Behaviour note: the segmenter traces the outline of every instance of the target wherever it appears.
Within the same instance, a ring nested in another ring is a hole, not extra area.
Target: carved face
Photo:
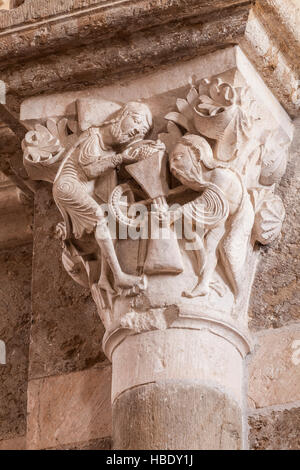
[[[149,129],[149,126],[143,114],[130,112],[121,115],[120,119],[116,122],[111,125],[111,134],[115,139],[117,144],[123,144],[128,143],[133,140],[138,136],[144,137],[147,133]]]
[[[194,171],[193,155],[191,149],[186,145],[182,143],[178,143],[173,150],[170,156],[170,170],[180,181],[185,180],[189,180]]]

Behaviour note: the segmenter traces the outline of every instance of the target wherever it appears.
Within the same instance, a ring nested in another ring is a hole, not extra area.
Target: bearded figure
[[[57,120],[53,118],[48,119],[45,125],[37,124],[26,135],[22,143],[24,165],[30,177],[35,180],[42,180],[53,183],[53,196],[64,220],[57,225],[57,234],[63,244],[62,263],[72,278],[81,285],[90,289],[104,324],[110,324],[109,316],[115,298],[119,295],[135,295],[145,288],[145,277],[126,273],[121,268],[115,249],[115,244],[108,225],[107,214],[107,203],[112,192],[118,183],[117,178],[117,170],[123,164],[134,163],[166,148],[160,141],[144,140],[152,127],[152,113],[146,104],[139,102],[130,102],[121,107],[116,103],[104,100],[89,102],[89,100],[77,100],[78,123],[64,118]],[[78,138],[78,128],[83,131]]]
[[[206,139],[197,135],[187,134],[178,141],[169,157],[170,170],[177,179],[185,186],[201,194],[196,199],[183,205],[174,216],[175,220],[184,214],[185,218],[189,218],[202,228],[202,233],[196,230],[193,234],[195,240],[194,248],[198,263],[198,284],[190,291],[183,294],[188,297],[204,296],[208,294],[211,286],[222,295],[222,290],[213,279],[213,275],[220,257],[231,289],[236,297],[240,293],[243,281],[244,264],[247,258],[248,246],[253,224],[254,217],[253,208],[242,178],[237,171],[230,168],[228,164],[219,162],[214,159],[212,150]]]
[[[117,182],[116,175],[116,168],[124,162],[128,163],[137,161],[139,157],[137,151],[130,149],[118,154],[117,152],[121,145],[128,144],[142,140],[152,127],[152,115],[147,105],[137,102],[129,102],[120,111],[117,117],[111,121],[105,122],[99,127],[91,127],[81,135],[77,142],[68,152],[58,172],[53,185],[53,193],[54,199],[64,219],[64,235],[64,239],[73,238],[79,240],[84,238],[86,234],[94,233],[96,241],[99,246],[102,256],[108,264],[113,274],[114,287],[128,289],[142,282],[140,277],[127,274],[122,271],[117,257],[101,204],[107,201],[110,194]]]

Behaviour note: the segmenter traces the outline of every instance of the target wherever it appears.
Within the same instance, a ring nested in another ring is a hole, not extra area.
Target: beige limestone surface
[[[120,73],[130,76],[159,67],[166,63],[205,54],[232,44],[240,44],[276,96],[293,116],[299,113],[298,61],[299,55],[299,43],[297,23],[299,16],[298,4],[287,0],[260,0],[256,1],[236,0],[224,0],[200,2],[196,0],[181,0],[151,1],[142,0],[131,2],[126,0],[107,3],[99,0],[52,2],[41,0],[32,0],[11,11],[2,11],[0,17],[0,68],[9,87],[9,100],[12,104],[26,96],[49,90],[78,89],[87,86],[98,86],[118,79]],[[17,71],[15,65],[18,61]]]
[[[260,249],[260,260],[253,286],[249,309],[249,325],[252,331],[262,330],[270,328],[280,328],[300,321],[300,282],[299,278],[300,266],[300,233],[299,229],[300,213],[300,200],[299,196],[300,186],[300,122],[299,117],[293,121],[295,128],[294,137],[290,149],[290,155],[287,170],[277,188],[277,193],[281,196],[285,206],[286,214],[281,236],[275,243]]]
[[[267,408],[264,413],[252,415],[249,419],[250,430],[249,435],[249,446],[251,450],[300,450],[300,438],[299,434],[300,422],[300,409],[299,404],[285,409],[272,410]]]
[[[8,10],[10,7],[11,0],[0,0],[0,10]]]
[[[0,251],[0,340],[5,343],[6,355],[6,364],[0,363],[0,441],[19,439],[26,434],[27,418],[27,396],[28,374],[29,341],[31,314],[31,302],[30,298],[31,288],[32,256],[32,244],[27,244]]]
[[[243,361],[240,353],[233,345],[223,338],[208,331],[185,329],[168,329],[163,331],[151,331],[126,338],[115,350],[112,357],[113,371],[112,400],[113,402],[120,394],[128,389],[143,384],[167,380],[175,381],[200,382],[217,387],[229,394],[239,405],[242,400]],[[129,368],[128,364],[133,364]]]
[[[68,92],[57,94],[37,96],[23,100],[20,111],[20,119],[29,126],[31,122],[41,121],[48,117],[55,116],[74,116],[76,112],[76,99],[83,98],[105,99],[123,103],[134,100],[151,100],[149,104],[151,109],[156,115],[160,113],[166,113],[174,107],[176,100],[176,90],[186,87],[193,75],[198,81],[212,75],[217,75],[235,68],[239,70],[247,84],[251,89],[260,105],[260,112],[265,113],[274,125],[279,124],[290,139],[293,134],[293,127],[290,118],[257,73],[251,63],[239,47],[228,47],[227,49],[219,51],[178,64],[166,67],[165,70],[161,70],[139,78],[120,80],[117,84],[75,92]],[[162,98],[164,93],[170,93],[166,97]]]
[[[31,294],[32,310],[31,343],[29,363],[29,378],[31,379],[64,374],[70,372],[87,369],[104,361],[105,357],[100,346],[103,333],[103,326],[95,310],[96,310],[88,290],[76,285],[64,270],[61,261],[61,249],[59,241],[54,237],[56,223],[60,220],[59,212],[53,201],[51,189],[47,185],[38,191],[35,197],[34,244],[32,286]]]
[[[0,441],[0,449],[1,451],[10,450],[25,450],[26,448],[26,436],[21,436],[23,437],[19,437],[12,439],[4,440]]]
[[[257,335],[257,344],[250,360],[249,369],[249,387],[248,394],[250,407],[260,408],[272,405],[277,405],[291,402],[300,401],[300,327],[297,323],[293,325],[275,330],[266,330]]]
[[[31,380],[28,385],[28,416],[27,449],[44,449],[70,445],[110,436],[111,428],[110,386],[111,376],[111,367],[99,369],[91,369],[53,377]]]
[[[171,276],[163,278],[164,272],[149,277],[147,296],[148,305],[143,305],[145,312],[137,310],[144,299],[142,295],[135,304],[131,297],[131,293],[117,294],[116,306],[108,316],[103,316],[108,337],[118,331],[119,323],[124,330],[132,330],[130,336],[115,346],[113,354],[113,402],[129,390],[142,385],[154,383],[158,380],[185,381],[202,381],[208,386],[219,388],[227,397],[238,404],[242,403],[241,393],[243,373],[242,358],[234,342],[209,328],[205,332],[205,327],[194,329],[195,324],[203,315],[242,338],[246,326],[246,299],[240,310],[230,312],[234,295],[218,293],[219,297],[223,297],[222,306],[211,308],[206,306],[203,292],[197,295],[203,299],[185,300],[190,297],[181,293],[192,268],[192,263],[188,262],[182,277],[175,278]],[[227,80],[231,80],[235,83],[227,86],[234,93],[239,93],[245,85],[250,86],[257,106],[259,118],[268,124],[266,131],[272,132],[275,127],[286,145],[292,136],[293,128],[290,118],[266,86],[242,51],[237,47],[231,47],[226,50],[215,52],[207,56],[187,61],[182,65],[171,66],[142,78],[138,77],[134,80],[123,80],[118,84],[96,89],[30,98],[23,103],[21,109],[21,118],[28,128],[38,122],[45,124],[45,120],[50,117],[60,117],[76,118],[76,99],[81,98],[108,100],[124,103],[139,99],[145,100],[155,118],[152,137],[156,138],[159,133],[166,130],[166,119],[173,121],[175,103],[179,110],[183,102],[188,106],[188,100],[193,101],[187,90],[190,77],[194,75],[196,81],[223,73]],[[247,162],[258,158],[247,178],[249,193],[257,183],[260,161],[258,154],[249,152],[255,144],[259,152],[259,141],[264,145],[266,139],[261,136],[257,126],[257,135],[250,136],[245,132],[244,140],[238,148]],[[164,331],[160,331],[162,323],[156,322],[156,318],[143,324],[142,315],[147,317],[148,307],[162,307],[175,304],[179,306],[174,314],[185,319],[185,330],[179,321]],[[197,132],[201,132],[209,138],[224,141],[229,148],[228,154],[231,150],[231,140],[226,138],[219,133],[215,136],[215,128],[204,115],[194,122]],[[231,119],[230,111],[237,110],[246,122],[247,117],[251,123],[252,109],[248,101],[235,103],[230,107],[225,96],[228,114],[221,123],[227,127],[226,119]],[[243,230],[250,249],[256,238],[250,241],[251,227],[248,235],[248,225],[241,222],[240,232],[236,232],[236,241],[229,256],[233,259],[239,257],[240,241],[243,245]],[[210,89],[210,98],[204,94],[205,100],[211,102],[213,95],[222,81],[215,80]],[[242,267],[244,273],[253,270],[255,262],[245,258]],[[284,211],[282,206],[277,215],[276,208],[270,214],[282,222]],[[201,86],[198,81],[199,92],[194,89],[189,92],[202,102]],[[30,156],[30,137],[33,133],[29,132],[27,136],[28,151],[24,157]],[[216,157],[206,140],[206,151],[212,158]],[[95,116],[92,107],[85,110],[93,117],[90,121],[85,117],[85,121],[92,122]],[[203,144],[203,137],[193,135],[194,140]],[[140,333],[144,329],[159,330],[146,333]],[[226,161],[225,155],[221,154],[219,160]],[[58,183],[54,183],[54,194],[56,194]],[[121,267],[126,271],[126,258]],[[82,190],[81,194],[83,202],[86,193]],[[245,130],[242,125],[239,129],[242,135]],[[281,223],[275,233],[279,236]],[[45,226],[40,225],[39,229],[41,234]],[[263,189],[258,185],[255,189],[259,192]],[[136,363],[136,368],[125,366]],[[226,187],[223,194],[231,193]],[[249,289],[245,286],[246,295],[250,290],[250,280]],[[247,213],[251,222],[252,212]],[[121,115],[127,107],[121,107]],[[265,222],[273,223],[272,217]],[[217,249],[217,244],[212,250],[212,254]],[[173,158],[172,149],[168,156]],[[262,193],[270,189],[264,187]],[[70,273],[74,275],[73,269],[69,269]],[[188,282],[194,282],[192,276]],[[41,247],[44,239],[40,238]],[[34,132],[39,133],[38,126]],[[233,133],[235,139],[239,134]],[[174,162],[170,159],[170,167]],[[98,131],[93,129],[94,135]],[[272,184],[268,180],[266,185]],[[189,127],[184,128],[191,132]]]
[[[240,407],[217,388],[211,388],[200,382],[178,381],[171,380],[142,385],[123,393],[115,402],[113,408],[113,449],[130,450],[134,449],[171,450],[240,450],[242,446],[242,423]],[[130,422],[127,420],[130,415]]]

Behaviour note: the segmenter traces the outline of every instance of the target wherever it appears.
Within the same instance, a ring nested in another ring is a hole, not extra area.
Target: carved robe
[[[92,128],[83,134],[76,144],[70,149],[61,165],[54,182],[53,189],[54,199],[64,219],[66,226],[66,238],[70,238],[71,234],[77,239],[81,238],[85,233],[91,233],[99,221],[104,215],[104,214],[98,202],[107,202],[109,195],[116,184],[116,177],[115,170],[107,165],[108,157],[112,157],[115,153],[112,149],[106,148],[103,143],[100,129]],[[90,164],[100,162],[98,178],[92,178],[89,171]]]

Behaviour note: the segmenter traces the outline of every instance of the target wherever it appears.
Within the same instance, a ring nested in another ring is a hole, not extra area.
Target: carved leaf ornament
[[[206,78],[203,82],[209,86],[207,95],[200,95],[201,91],[192,86],[185,100],[180,98],[176,102],[178,112],[172,112],[167,114],[165,118],[179,125],[187,131],[192,133],[196,130],[206,137],[216,140],[217,144],[215,150],[215,158],[221,161],[229,161],[234,160],[249,138],[251,129],[255,118],[255,114],[254,101],[250,94],[249,89],[244,87],[235,87],[219,78],[216,78],[211,81]]]
[[[53,182],[60,164],[63,159],[64,153],[77,136],[77,122],[63,118],[57,121],[54,119],[48,119],[46,125],[36,124],[33,129],[27,132],[22,143],[23,155],[23,162],[29,176],[35,180],[43,180]]]

